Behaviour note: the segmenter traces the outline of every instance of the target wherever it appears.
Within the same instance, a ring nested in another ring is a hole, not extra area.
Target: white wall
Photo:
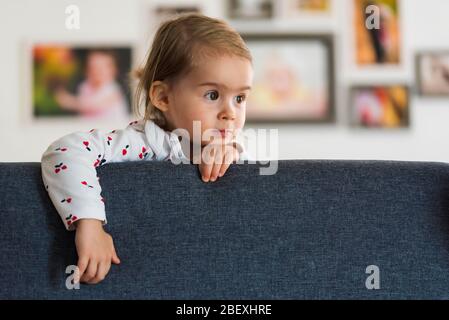
[[[337,45],[337,63],[338,123],[334,125],[287,125],[269,124],[262,127],[279,128],[279,158],[328,159],[387,159],[449,162],[449,99],[426,99],[412,95],[411,115],[412,125],[410,129],[390,131],[377,130],[373,131],[351,129],[346,125],[347,89],[352,84],[368,83],[372,80],[414,83],[414,54],[416,50],[433,49],[449,49],[449,0],[405,0],[402,4],[402,23],[404,39],[404,66],[398,70],[389,69],[361,71],[356,69],[351,61],[352,53],[351,0],[336,0],[336,14],[327,20],[297,22],[293,25],[282,22],[273,22],[268,29],[281,29],[333,31],[336,35]],[[28,0],[0,0],[0,162],[17,161],[40,161],[40,156],[49,144],[57,138],[73,131],[101,128],[107,129],[122,128],[128,123],[98,123],[51,121],[36,121],[32,119],[25,100],[27,62],[24,45],[27,41],[37,40],[120,41],[137,43],[136,61],[140,61],[144,49],[148,44],[144,39],[146,34],[142,27],[146,6],[158,1],[121,0]],[[70,4],[77,4],[81,10],[81,29],[76,31],[65,30],[65,7]],[[206,14],[223,18],[223,0],[196,0],[201,3]],[[261,24],[249,25],[233,24],[242,31],[267,27]],[[165,3],[181,3],[186,1],[159,1]]]

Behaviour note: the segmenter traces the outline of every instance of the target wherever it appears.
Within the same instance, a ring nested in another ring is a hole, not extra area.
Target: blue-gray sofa
[[[77,263],[73,232],[66,231],[46,192],[41,179],[40,163],[0,163],[0,299],[417,299],[449,299],[449,164],[424,162],[366,161],[312,161],[292,160],[278,162],[278,172],[273,175],[259,175],[260,164],[240,164],[231,166],[226,175],[215,183],[202,183],[195,165],[175,165],[169,162],[132,162],[111,164],[98,168],[106,204],[108,222],[106,229],[112,234],[118,254],[122,261],[121,266],[113,266],[106,279],[98,285],[81,285],[79,289],[68,289],[66,267]]]

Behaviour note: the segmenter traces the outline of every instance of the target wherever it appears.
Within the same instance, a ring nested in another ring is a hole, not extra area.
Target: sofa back
[[[449,164],[433,163],[373,161],[279,161],[276,175],[259,175],[261,165],[245,164],[231,166],[225,176],[214,183],[203,183],[194,165],[175,165],[168,162],[133,162],[110,164],[98,168],[108,218],[107,231],[112,234],[122,265],[113,267],[105,280],[96,286],[81,285],[79,289],[67,290],[66,281],[77,258],[73,232],[66,231],[46,192],[41,179],[40,163],[0,163],[0,299],[41,299],[346,299],[397,299],[420,298],[449,299]]]

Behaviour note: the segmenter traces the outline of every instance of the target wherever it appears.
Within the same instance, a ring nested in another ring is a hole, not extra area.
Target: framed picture
[[[418,88],[420,95],[429,96],[440,96],[449,97],[449,51],[444,52],[430,52],[418,54],[416,60],[416,64]]]
[[[160,5],[155,7],[154,10],[154,14],[156,18],[156,24],[158,25],[164,21],[177,15],[183,14],[186,13],[199,13],[202,11],[200,7],[194,4],[189,5],[187,4],[182,6],[178,5]]]
[[[55,117],[77,117],[85,119],[102,120],[120,120],[129,119],[131,112],[131,98],[129,84],[129,75],[132,64],[132,49],[130,45],[106,45],[102,46],[86,44],[49,43],[36,43],[31,45],[31,100],[34,118]]]
[[[409,88],[405,85],[378,85],[376,86],[359,86],[351,88],[351,124],[356,127],[373,128],[406,128],[410,126],[409,111]]]
[[[332,8],[332,0],[288,0],[287,16],[292,17],[299,17],[307,15],[330,15]]]
[[[188,13],[202,13],[204,10],[203,5],[205,5],[198,0],[192,0],[181,3],[170,3],[164,4],[154,1],[154,3],[141,3],[139,6],[140,26],[140,40],[136,45],[136,59],[141,66],[146,60],[147,55],[150,51],[153,39],[160,25],[165,21],[181,14]]]
[[[230,19],[240,20],[245,19],[268,19],[273,18],[274,14],[274,0],[227,0],[228,8],[228,15]]]
[[[333,37],[329,35],[277,34],[246,34],[242,35],[253,55],[254,75],[253,88],[248,98],[247,107],[247,120],[255,122],[268,122],[327,123],[334,122],[335,118],[333,43]]]
[[[354,15],[353,19],[355,34],[355,55],[357,66],[384,65],[399,65],[401,62],[401,46],[400,17],[400,11],[399,0],[353,0],[354,6]]]

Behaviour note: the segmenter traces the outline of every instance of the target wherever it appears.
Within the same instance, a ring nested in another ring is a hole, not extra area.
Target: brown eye
[[[211,91],[205,94],[207,95],[205,95],[209,100],[213,100],[213,101],[218,99],[219,97],[219,95],[217,91]]]
[[[243,102],[244,102],[246,97],[243,95],[239,95],[241,96],[237,96],[236,99],[237,103],[240,104]]]

